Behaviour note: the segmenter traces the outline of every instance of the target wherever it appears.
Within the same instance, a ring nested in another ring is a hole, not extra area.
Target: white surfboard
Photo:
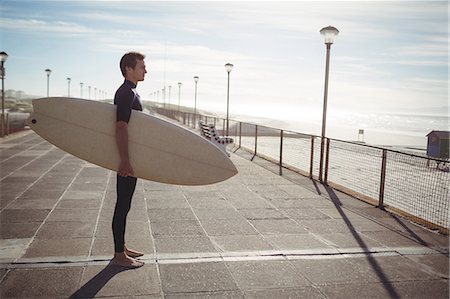
[[[237,169],[224,152],[204,138],[182,127],[159,118],[133,109],[128,126],[130,161],[136,177],[158,182],[181,185],[203,185],[216,183],[227,179],[237,174]],[[80,99],[66,98],[45,98],[34,100],[33,105],[34,112],[29,117],[28,124],[36,133],[51,143],[65,151],[84,160],[116,172],[119,164],[119,155],[116,143],[115,131],[116,125],[116,106],[112,104]]]

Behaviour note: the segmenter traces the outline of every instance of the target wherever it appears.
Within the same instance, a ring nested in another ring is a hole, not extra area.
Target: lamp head
[[[233,64],[229,63],[225,64],[226,71],[229,73],[230,73],[233,67]]]
[[[194,76],[193,78],[196,83],[198,82],[199,78],[198,76]]]
[[[339,34],[339,30],[337,28],[330,26],[329,26],[322,28],[320,31],[321,35],[325,36],[324,37],[325,44],[333,44],[334,40],[335,37]]]
[[[47,77],[48,75],[49,77],[52,72],[51,69],[46,69],[45,72],[47,73]]]
[[[0,60],[1,62],[5,62],[7,60],[8,56],[8,55],[7,53],[2,51],[1,53],[0,51]]]

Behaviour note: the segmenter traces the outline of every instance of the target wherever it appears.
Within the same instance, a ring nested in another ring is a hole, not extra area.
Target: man
[[[125,53],[120,62],[120,68],[125,80],[116,92],[114,99],[114,104],[117,105],[116,126],[116,141],[120,157],[120,161],[117,176],[117,199],[112,224],[112,228],[114,240],[115,253],[112,260],[112,264],[130,268],[137,268],[143,266],[143,262],[136,259],[138,257],[143,256],[143,253],[128,248],[125,244],[125,236],[126,218],[131,206],[131,202],[135,188],[137,179],[133,176],[134,172],[129,159],[128,148],[128,123],[130,119],[132,109],[142,111],[142,106],[140,98],[135,89],[139,81],[143,81],[146,73],[147,73],[144,61],[145,55],[135,52]]]

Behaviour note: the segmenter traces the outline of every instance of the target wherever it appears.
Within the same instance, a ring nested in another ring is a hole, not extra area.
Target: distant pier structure
[[[450,132],[450,131],[432,131],[426,135],[428,139],[427,144],[427,156],[430,157],[442,159],[449,159]]]
[[[357,141],[363,143],[364,143],[364,129],[359,129],[358,132],[358,136]]]

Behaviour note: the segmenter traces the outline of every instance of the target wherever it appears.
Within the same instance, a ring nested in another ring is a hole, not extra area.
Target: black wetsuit
[[[131,201],[135,190],[137,179],[134,177],[122,177],[117,174],[117,183],[116,187],[117,191],[117,199],[112,224],[112,228],[114,240],[115,252],[124,252],[126,219],[131,206]],[[126,80],[125,81],[116,92],[114,99],[114,104],[117,105],[117,121],[124,121],[128,123],[130,119],[132,109],[142,111],[142,105],[140,101],[140,98],[135,89],[136,85],[130,81]]]

